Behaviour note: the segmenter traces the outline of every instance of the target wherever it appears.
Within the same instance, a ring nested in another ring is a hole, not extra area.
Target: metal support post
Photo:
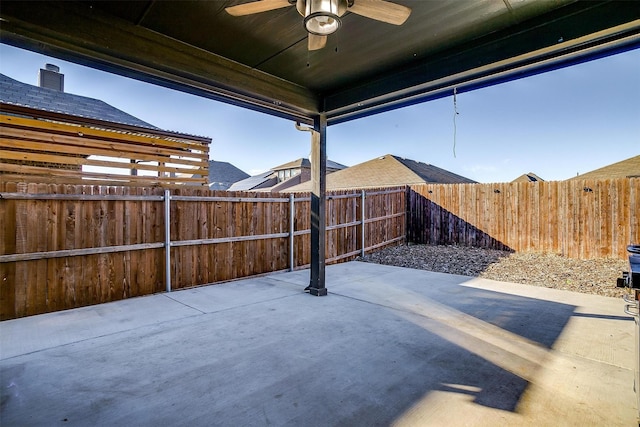
[[[294,199],[294,195],[290,193],[289,198],[289,259],[290,271],[294,271],[295,264],[294,263],[294,233],[295,229],[294,224],[295,223],[294,219],[295,212]]]
[[[171,293],[171,256],[170,251],[171,251],[170,228],[170,191],[165,189],[164,194],[164,208],[165,230],[165,275],[166,291]]]
[[[314,119],[314,130],[312,134],[311,153],[310,157],[312,190],[311,199],[311,273],[309,289],[310,294],[318,296],[328,295],[325,285],[325,258],[326,236],[326,163],[327,159],[326,150],[326,130],[327,126],[326,115],[321,114]]]
[[[364,257],[366,252],[365,247],[366,249],[365,242],[365,190],[362,190],[361,195],[361,256]]]

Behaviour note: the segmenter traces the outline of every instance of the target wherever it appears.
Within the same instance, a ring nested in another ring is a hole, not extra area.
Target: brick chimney
[[[51,64],[46,64],[44,69],[39,69],[38,80],[38,85],[39,87],[51,89],[59,91],[64,92],[64,74],[59,73],[59,67],[55,65]]]

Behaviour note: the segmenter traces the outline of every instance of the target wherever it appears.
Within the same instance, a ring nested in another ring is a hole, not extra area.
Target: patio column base
[[[311,295],[318,296],[326,296],[328,292],[327,293],[327,288],[323,287],[324,288],[317,288],[311,287],[309,288],[309,292]]]

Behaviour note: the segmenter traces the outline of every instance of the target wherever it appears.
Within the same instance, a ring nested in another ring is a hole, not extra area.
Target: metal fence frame
[[[296,197],[292,194],[287,197],[272,197],[260,198],[246,197],[190,196],[172,195],[170,190],[166,189],[163,195],[134,196],[128,195],[96,195],[24,193],[20,192],[0,193],[0,198],[6,200],[50,200],[101,201],[153,201],[162,202],[164,206],[164,242],[112,246],[0,255],[0,263],[100,254],[160,248],[165,248],[165,286],[167,292],[171,292],[171,247],[205,245],[277,238],[288,238],[290,251],[289,271],[294,271],[295,265],[294,237],[311,233],[311,229],[294,230],[295,202],[309,202],[311,197]],[[289,203],[288,232],[282,233],[188,240],[171,241],[170,229],[171,219],[171,201],[179,202],[200,202],[204,201],[217,202]],[[347,223],[329,225],[325,228],[327,232],[341,228],[362,226],[359,250],[339,255],[325,260],[325,262],[333,262],[359,254],[363,256],[368,251],[406,239],[406,234],[371,246],[366,246],[365,224],[406,215],[406,211],[370,218],[365,218],[365,203],[367,195],[393,194],[407,191],[404,188],[372,191],[368,193],[364,190],[350,194],[328,195],[326,199],[361,198],[361,219]]]

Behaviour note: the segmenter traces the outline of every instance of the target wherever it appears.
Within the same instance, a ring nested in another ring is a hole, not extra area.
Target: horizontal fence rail
[[[283,197],[271,194],[216,192],[191,187],[175,189],[0,182],[0,241],[1,319],[7,319],[229,280],[276,271],[304,268],[310,264],[310,197]],[[349,191],[330,193],[327,198],[326,253],[326,263],[350,260],[367,251],[404,241],[406,234],[406,187],[367,192]]]

